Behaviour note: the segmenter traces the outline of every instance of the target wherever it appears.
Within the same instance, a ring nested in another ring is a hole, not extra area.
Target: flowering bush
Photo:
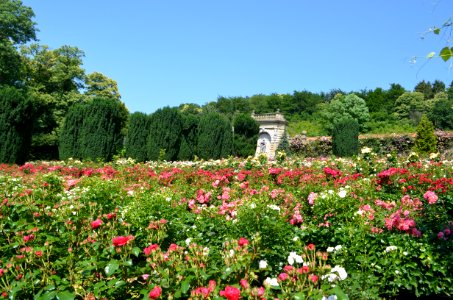
[[[402,296],[445,296],[453,294],[453,233],[453,167],[450,161],[398,158],[384,159],[367,150],[355,159],[317,159],[269,161],[259,159],[137,164],[133,161],[123,160],[109,164],[83,163],[77,161],[28,163],[22,166],[0,165],[0,292],[4,298],[33,299],[252,299],[372,299]]]

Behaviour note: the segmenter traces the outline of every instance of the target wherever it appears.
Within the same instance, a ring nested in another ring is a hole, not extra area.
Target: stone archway
[[[273,159],[275,158],[276,151],[283,137],[286,133],[286,128],[287,122],[282,114],[278,111],[275,113],[265,114],[261,114],[257,115],[252,112],[252,117],[257,121],[260,127],[260,134],[257,143],[256,151],[254,156],[258,156],[264,153],[268,158]]]

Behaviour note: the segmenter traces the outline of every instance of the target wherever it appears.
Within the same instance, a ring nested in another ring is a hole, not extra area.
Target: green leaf
[[[453,55],[453,47],[449,48],[447,46],[443,48],[440,53],[440,56],[445,62],[449,60]]]
[[[132,250],[132,254],[137,257],[138,257],[141,251],[140,252],[140,248],[137,247],[133,247]]]
[[[336,295],[338,300],[349,300],[349,298],[341,289],[338,285],[336,286],[332,289],[332,292]]]
[[[181,290],[183,294],[184,292],[184,294],[189,290],[190,286],[191,277],[192,276],[188,277],[183,281],[181,285]]]
[[[427,56],[428,59],[430,59],[434,57],[435,56],[435,52],[430,52]]]
[[[75,297],[76,296],[72,293],[68,291],[61,291],[63,292],[59,292],[56,297],[57,297],[58,300],[73,300]]]
[[[436,27],[433,29],[433,33],[437,35],[440,33],[440,28]]]
[[[306,299],[305,294],[303,292],[299,292],[299,293],[293,295],[293,299],[296,300],[302,300]]]
[[[110,276],[115,273],[116,269],[117,271],[119,267],[119,263],[116,261],[110,261],[110,262],[105,268],[105,272],[107,276]]]

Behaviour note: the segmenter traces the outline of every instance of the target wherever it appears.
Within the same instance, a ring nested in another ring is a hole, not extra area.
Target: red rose
[[[149,295],[149,299],[157,299],[161,296],[162,290],[160,286],[156,286],[150,291]]]
[[[98,218],[98,219],[92,222],[91,221],[91,225],[92,229],[96,229],[102,225],[103,224],[102,220]]]
[[[224,290],[220,291],[220,296],[222,296],[228,299],[229,300],[236,300],[240,299],[240,291],[238,288],[230,286],[226,286],[226,287]]]
[[[315,249],[315,245],[314,244],[310,244],[307,246],[310,251],[311,249],[311,251]]]
[[[113,245],[116,247],[118,247],[126,245],[129,241],[130,240],[134,239],[133,238],[132,236],[117,236],[119,237],[114,237],[112,240]]]
[[[249,241],[246,239],[242,237],[238,240],[238,245],[242,247],[243,246],[248,245]]]
[[[317,282],[319,277],[317,275],[311,274],[310,276],[309,274],[309,279],[314,283],[316,283]]]

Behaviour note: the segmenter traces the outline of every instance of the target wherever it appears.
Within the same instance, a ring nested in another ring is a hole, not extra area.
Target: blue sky
[[[87,73],[98,71],[117,81],[122,98],[129,110],[150,113],[164,106],[177,106],[182,103],[196,103],[201,105],[215,100],[220,96],[251,96],[255,94],[290,93],[297,91],[327,92],[333,89],[352,91],[380,87],[387,89],[391,83],[398,83],[410,91],[421,80],[433,81],[439,79],[449,85],[453,78],[453,68],[438,57],[427,62],[426,55],[432,51],[438,52],[446,43],[447,36],[428,34],[422,40],[421,35],[434,25],[440,25],[453,15],[452,0],[345,0],[341,1],[325,0],[223,0],[136,0],[130,1],[108,0],[23,0],[24,4],[31,7],[36,15],[39,43],[55,48],[65,45],[76,46],[85,52],[84,67]],[[410,62],[417,56],[417,63]]]

